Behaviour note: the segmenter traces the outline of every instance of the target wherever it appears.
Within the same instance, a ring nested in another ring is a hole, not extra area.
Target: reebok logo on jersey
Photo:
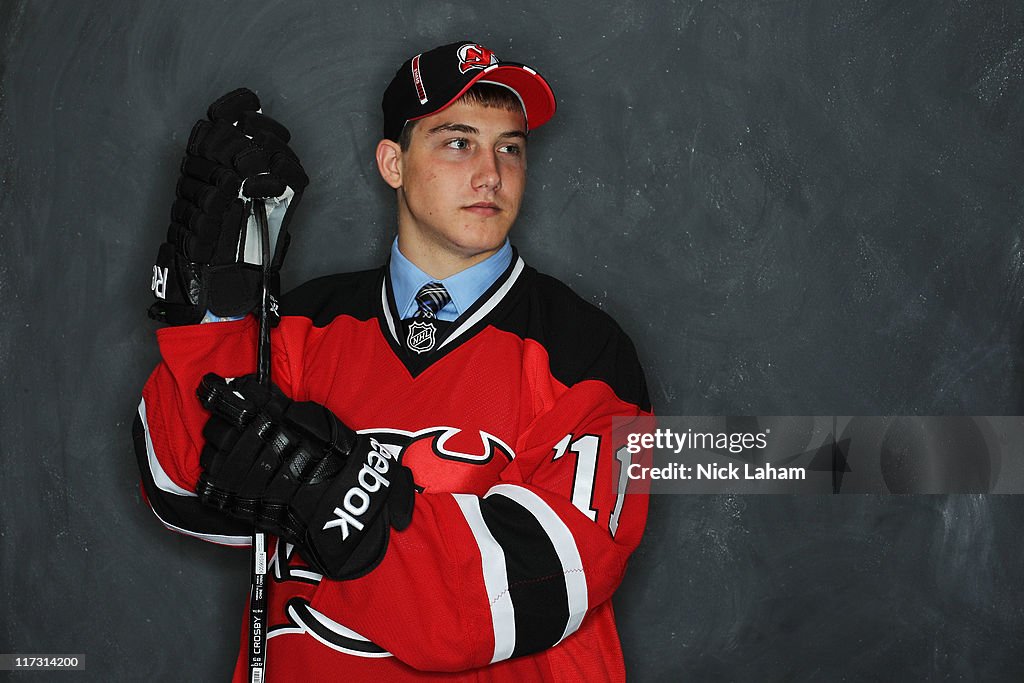
[[[166,290],[168,279],[168,268],[162,268],[157,265],[153,265],[153,276],[151,284],[151,289],[156,297],[162,299],[166,299]]]
[[[387,474],[390,468],[390,455],[376,440],[370,438],[371,449],[356,478],[357,483],[346,491],[343,497],[341,506],[334,509],[335,518],[330,520],[324,525],[323,531],[340,526],[343,541],[347,540],[353,529],[361,532],[365,527],[359,518],[369,509],[371,502],[371,495],[381,491],[382,487],[389,487],[390,481],[382,475]]]

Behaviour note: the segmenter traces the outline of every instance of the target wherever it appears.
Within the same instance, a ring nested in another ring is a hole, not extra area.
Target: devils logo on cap
[[[478,44],[465,44],[459,48],[458,53],[460,61],[459,70],[464,74],[472,69],[481,69],[498,63],[498,59],[492,51]]]

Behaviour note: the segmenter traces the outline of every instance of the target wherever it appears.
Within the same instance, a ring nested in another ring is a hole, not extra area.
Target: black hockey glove
[[[151,318],[174,325],[198,323],[208,310],[219,316],[239,317],[253,310],[261,299],[261,246],[251,209],[253,201],[265,201],[273,226],[280,225],[277,235],[271,234],[272,261],[271,294],[275,299],[279,289],[278,273],[289,242],[288,225],[309,178],[287,143],[291,136],[284,126],[259,112],[258,96],[243,87],[222,97],[208,107],[208,120],[199,120],[192,129],[182,164],[166,240],[159,250],[150,286],[157,301],[148,309]]]
[[[355,433],[325,407],[315,402],[293,402],[274,386],[262,387],[252,375],[228,381],[214,374],[206,374],[196,393],[212,415],[203,430],[206,443],[199,460],[203,469],[196,491],[202,502],[254,523],[257,528],[296,545],[312,567],[329,578],[341,580],[361,577],[378,565],[386,553],[391,527],[401,531],[411,523],[415,489],[411,471],[375,440]]]

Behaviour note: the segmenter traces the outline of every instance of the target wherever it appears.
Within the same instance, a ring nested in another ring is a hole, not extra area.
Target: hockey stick
[[[250,606],[249,670],[249,683],[263,683],[266,663],[266,593],[265,589],[266,571],[266,534],[254,529],[253,541]],[[269,229],[265,203],[260,199],[253,199],[251,204],[260,237],[261,271],[261,297],[258,312],[257,377],[259,385],[270,386],[270,329],[268,310],[271,304],[269,289],[271,257]]]

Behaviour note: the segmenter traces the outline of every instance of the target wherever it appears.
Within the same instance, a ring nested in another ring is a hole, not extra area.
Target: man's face
[[[431,263],[441,261],[458,270],[482,260],[501,247],[519,212],[526,181],[526,130],[524,114],[458,101],[442,111],[417,121],[408,149],[402,152],[397,162],[400,177],[390,184],[399,189],[399,244],[406,256]]]

